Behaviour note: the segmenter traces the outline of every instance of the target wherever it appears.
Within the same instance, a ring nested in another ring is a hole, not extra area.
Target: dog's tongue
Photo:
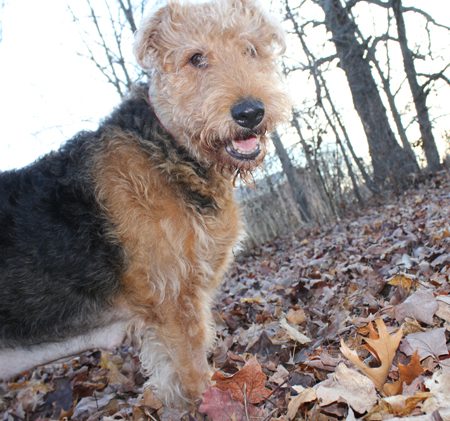
[[[256,148],[259,142],[257,137],[250,137],[252,138],[244,139],[241,140],[237,139],[232,141],[233,145],[234,148],[246,152],[253,152]]]

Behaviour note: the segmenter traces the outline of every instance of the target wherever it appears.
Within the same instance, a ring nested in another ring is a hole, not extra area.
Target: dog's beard
[[[241,179],[244,183],[248,184],[253,182],[252,172],[261,165],[266,153],[266,148],[267,138],[264,130],[260,129],[254,131],[242,129],[234,132],[226,136],[218,137],[212,137],[198,136],[199,141],[189,143],[188,148],[198,160],[208,167],[213,167],[222,174],[234,180]],[[195,136],[188,138],[195,139]]]

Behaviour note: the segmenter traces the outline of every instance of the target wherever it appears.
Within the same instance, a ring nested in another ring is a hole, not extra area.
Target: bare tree
[[[368,61],[365,56],[365,46],[358,42],[356,35],[357,31],[356,25],[351,18],[347,9],[342,5],[340,0],[314,0],[322,9],[325,15],[325,23],[328,31],[332,33],[332,40],[336,48],[341,67],[345,72],[351,91],[354,105],[362,122],[368,140],[370,153],[374,170],[374,179],[378,185],[383,185],[389,179],[397,189],[405,187],[408,174],[416,171],[416,166],[409,156],[400,146],[397,142],[388,120],[386,110],[382,101]]]
[[[284,146],[277,131],[273,132],[271,137],[284,172],[286,176],[299,211],[302,218],[305,222],[311,221],[312,217],[308,204],[306,196],[301,183],[296,174],[296,170]]]
[[[412,6],[404,6],[401,0],[363,0],[365,1],[393,11],[396,22],[397,32],[397,39],[393,40],[399,43],[402,54],[404,68],[407,80],[411,91],[416,112],[417,121],[420,129],[421,137],[421,145],[424,151],[428,166],[429,171],[437,171],[440,167],[440,159],[433,134],[431,120],[426,102],[429,91],[429,86],[434,82],[441,79],[450,85],[450,81],[445,73],[450,66],[450,64],[446,64],[442,70],[435,73],[429,74],[417,73],[415,66],[415,59],[421,56],[409,49],[404,18],[405,13],[413,13],[421,16],[425,21],[426,32],[428,37],[428,43],[429,51],[431,48],[431,34],[430,27],[433,27],[450,31],[450,27],[437,22],[434,18],[422,9]],[[347,4],[347,8],[349,9],[362,0],[350,0]],[[421,86],[418,80],[419,76],[426,80]],[[427,55],[432,56],[431,51]]]
[[[299,121],[299,113],[294,110],[293,117],[291,123],[295,129],[299,137],[301,145],[311,173],[312,180],[318,192],[320,198],[324,205],[325,216],[328,220],[334,216],[338,216],[335,205],[329,192],[316,159],[315,159],[310,147],[307,142],[302,132]]]
[[[136,22],[141,19],[147,0],[138,0],[133,4],[131,0],[118,0],[98,2],[90,0],[84,0],[84,4],[78,3],[76,10],[69,3],[68,7],[74,21],[80,28],[85,28],[81,34],[85,49],[85,52],[81,54],[90,60],[97,68],[109,83],[113,85],[119,96],[123,97],[135,81],[146,76],[136,64],[131,52],[130,44],[137,27]],[[84,17],[82,17],[81,6],[85,7]],[[86,21],[90,24],[85,25]]]
[[[440,160],[438,150],[433,136],[431,124],[426,103],[426,92],[423,87],[419,85],[412,53],[408,46],[406,33],[406,29],[403,14],[401,0],[392,0],[392,6],[397,25],[398,39],[402,53],[405,71],[412,95],[417,114],[418,123],[420,128],[422,144],[428,164],[428,169],[433,172],[439,170],[440,166]]]

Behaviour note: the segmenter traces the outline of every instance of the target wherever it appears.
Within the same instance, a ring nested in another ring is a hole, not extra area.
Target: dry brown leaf
[[[320,400],[320,406],[325,406],[335,402],[344,402],[350,406],[359,413],[363,413],[371,409],[377,401],[377,397],[374,385],[367,377],[348,367],[344,364],[340,362],[335,372],[329,375],[328,379],[318,384],[315,389],[317,398]]]
[[[383,391],[387,396],[391,396],[396,395],[402,393],[403,389],[403,384],[410,385],[416,378],[422,374],[425,370],[420,363],[420,358],[417,350],[412,356],[410,361],[407,365],[399,364],[398,366],[399,374],[399,378],[396,382],[384,385]]]
[[[416,281],[402,274],[398,274],[400,275],[396,275],[388,281],[388,285],[389,284],[393,286],[399,286],[408,291],[412,288],[412,286],[416,284]]]
[[[425,381],[425,385],[430,391],[432,395],[424,404],[423,410],[428,413],[431,413],[439,409],[446,409],[450,408],[450,369],[446,369],[437,371],[433,374],[432,378]]]
[[[303,309],[299,309],[295,310],[294,309],[290,309],[287,314],[286,318],[288,322],[295,325],[299,325],[305,322],[306,320],[306,315]]]
[[[279,364],[276,371],[269,379],[269,381],[270,381],[277,384],[277,385],[281,385],[285,384],[287,379],[289,376],[289,372],[283,365]]]
[[[249,419],[253,420],[264,419],[266,415],[264,411],[250,404],[245,405],[240,402],[233,400],[229,391],[223,391],[215,387],[210,387],[203,393],[202,402],[199,408],[199,412],[206,414],[211,421],[236,421]],[[178,417],[176,418],[169,418],[172,419],[182,419]]]
[[[160,409],[163,405],[161,401],[156,397],[154,393],[150,388],[146,388],[144,391],[142,398],[142,405],[154,409]]]
[[[450,323],[450,296],[437,296],[436,299],[438,303],[438,309],[435,314],[440,318],[447,322],[448,323]],[[449,328],[446,330],[450,330]]]
[[[422,360],[430,356],[436,358],[442,355],[447,355],[448,351],[446,343],[445,328],[439,328],[423,332],[411,334],[406,336],[400,348],[406,355],[412,355],[416,350],[418,353],[421,360]]]
[[[399,416],[406,416],[412,413],[419,404],[431,396],[429,392],[418,392],[413,396],[409,396],[398,395],[385,398],[380,401],[371,411],[367,418],[369,420],[376,420],[387,419],[386,417],[390,415]]]
[[[401,328],[395,333],[390,336],[382,319],[377,319],[375,322],[378,332],[377,334],[372,328],[369,338],[363,338],[367,344],[368,350],[377,358],[380,363],[380,367],[369,367],[361,361],[356,351],[352,350],[341,340],[341,353],[352,362],[365,374],[372,380],[378,390],[382,390],[387,378],[397,349],[403,334]],[[378,335],[378,338],[373,337]]]
[[[427,290],[418,290],[407,298],[404,302],[395,307],[395,317],[397,321],[402,322],[407,317],[413,318],[421,322],[431,325],[433,324],[433,316],[438,309],[438,304],[432,292]]]
[[[266,376],[262,371],[261,367],[256,358],[257,357],[251,357],[246,363],[243,368],[232,376],[227,376],[218,371],[212,376],[212,380],[216,381],[216,387],[223,391],[230,391],[232,398],[243,403],[246,400],[254,405],[265,400],[272,392],[265,387]]]
[[[108,380],[109,384],[119,385],[124,384],[128,384],[130,381],[125,375],[121,373],[117,365],[112,359],[111,353],[103,352],[102,351],[100,363],[100,367],[104,368],[108,370]]]
[[[311,388],[304,388],[300,386],[295,387],[297,388],[301,388],[298,395],[291,397],[288,407],[287,416],[288,420],[293,420],[297,414],[298,410],[303,403],[311,402],[317,399],[315,390]]]
[[[285,318],[284,318],[280,320],[280,325],[286,332],[291,339],[303,345],[304,344],[311,342],[311,339],[299,331],[288,323]]]
[[[401,380],[409,386],[413,381],[426,370],[421,366],[420,361],[419,355],[416,351],[412,356],[410,361],[407,365],[399,364],[398,367],[400,375]]]

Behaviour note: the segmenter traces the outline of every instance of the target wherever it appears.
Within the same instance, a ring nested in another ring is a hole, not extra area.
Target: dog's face
[[[285,47],[282,31],[258,6],[254,0],[218,0],[207,3],[191,5],[172,1],[146,21],[137,36],[135,51],[138,60],[142,67],[150,72],[151,81],[150,98],[158,117],[163,125],[202,162],[216,164],[223,169],[243,172],[250,171],[263,161],[266,149],[267,133],[287,117],[290,107],[287,97],[281,86],[275,60]]]

